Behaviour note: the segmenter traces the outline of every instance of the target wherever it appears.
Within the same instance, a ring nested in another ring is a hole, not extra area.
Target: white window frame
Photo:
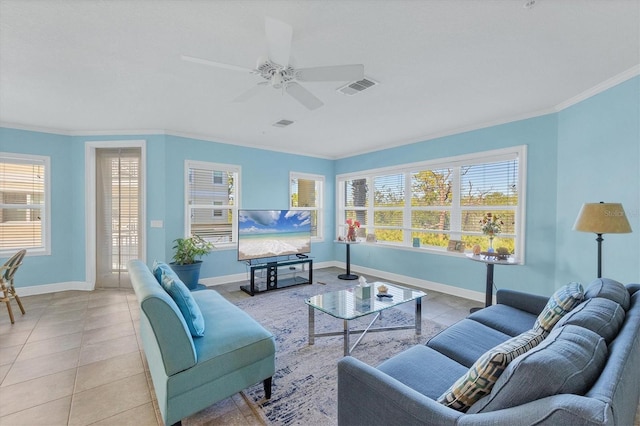
[[[343,188],[345,180],[366,179],[369,188],[373,188],[373,179],[377,176],[392,174],[405,174],[405,197],[410,200],[411,188],[410,181],[412,172],[423,169],[433,169],[450,168],[454,169],[453,186],[453,201],[450,207],[436,207],[432,210],[443,209],[451,212],[450,231],[450,239],[460,239],[461,233],[461,225],[459,217],[464,209],[460,205],[460,180],[459,173],[461,166],[465,166],[518,159],[518,205],[512,208],[515,212],[515,250],[517,262],[524,265],[526,241],[525,228],[526,219],[527,157],[527,145],[512,147],[432,160],[337,175],[336,180],[336,227],[337,235],[346,235],[345,220],[345,210],[352,210],[363,209],[367,211],[367,220],[372,222],[374,217],[374,190],[368,190],[368,207],[355,207],[345,208],[346,201]],[[411,207],[408,201],[403,209],[405,222],[402,242],[379,242],[375,244],[396,247],[409,250],[421,250],[441,254],[460,256],[462,254],[449,252],[442,248],[430,247],[413,248],[411,238],[411,228],[405,224],[410,223]],[[366,227],[368,233],[375,229],[373,223],[361,225]],[[510,207],[499,206],[500,210],[511,209]],[[479,209],[491,209],[494,207],[488,206]]]
[[[238,210],[240,210],[241,190],[241,166],[235,165],[189,160],[185,160],[184,175],[185,223],[184,234],[185,238],[191,236],[191,210],[195,208],[210,208],[215,207],[212,205],[189,205],[189,186],[193,178],[188,171],[192,168],[208,170],[213,172],[220,171],[234,174],[234,205],[224,205],[216,206],[221,210],[232,210],[232,241],[227,243],[212,241],[217,249],[229,249],[237,247],[238,219]]]
[[[311,174],[299,172],[295,172],[291,171],[289,178],[289,209],[315,211],[317,218],[317,236],[312,236],[311,240],[319,242],[324,240],[324,217],[325,177],[322,175]],[[320,187],[317,196],[317,206],[313,207],[294,207],[292,204],[292,198],[293,194],[291,186],[291,181],[294,179],[299,179],[312,180],[318,183]]]
[[[51,202],[50,193],[51,195],[50,161],[50,157],[37,155],[0,152],[0,162],[11,162],[27,164],[43,164],[45,169],[44,174],[44,189],[43,200],[44,206],[36,205],[22,205],[6,204],[0,203],[0,208],[40,208],[41,212],[41,247],[27,248],[27,256],[34,255],[51,255],[51,212],[50,208]],[[0,250],[0,257],[8,257],[24,247],[16,247],[14,248]]]

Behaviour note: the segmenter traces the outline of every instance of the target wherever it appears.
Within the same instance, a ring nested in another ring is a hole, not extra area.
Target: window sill
[[[378,246],[388,248],[397,249],[405,251],[417,252],[430,254],[435,255],[441,255],[460,258],[467,258],[467,255],[471,255],[471,251],[469,250],[463,253],[459,252],[449,251],[443,248],[419,247],[412,247],[395,244],[391,243],[369,242],[363,240],[358,243],[363,245],[372,246]],[[523,265],[526,263],[520,258],[514,258],[514,264],[519,265]]]

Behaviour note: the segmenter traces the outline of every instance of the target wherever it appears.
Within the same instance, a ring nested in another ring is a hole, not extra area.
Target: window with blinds
[[[367,178],[355,178],[338,182],[339,193],[343,195],[344,200],[343,205],[343,214],[337,224],[337,229],[338,235],[347,236],[347,230],[346,220],[350,219],[358,222],[362,225],[368,222],[369,208],[370,203],[369,196],[369,184]],[[361,237],[365,229],[364,226],[356,230],[356,236]]]
[[[405,177],[403,173],[391,173],[372,177],[373,187],[373,225],[378,231],[380,241],[402,241],[402,231],[404,219],[405,195]],[[359,221],[361,224],[366,222]]]
[[[495,162],[475,164],[462,166],[460,172],[460,188],[461,238],[468,246],[477,243],[474,233],[479,231],[479,227],[484,217],[489,213],[497,217],[501,224],[501,231],[496,240],[497,246],[505,246],[512,251],[515,247],[516,226],[516,215],[519,204],[519,197],[518,193],[519,159],[514,158]]]
[[[307,174],[292,172],[290,175],[290,209],[310,211],[311,217],[311,235],[312,239],[323,239],[323,220],[322,211],[324,191],[324,176]]]
[[[450,240],[462,240],[469,249],[475,244],[487,245],[486,238],[482,232],[482,219],[489,213],[498,217],[501,223],[501,231],[495,238],[494,247],[506,247],[509,251],[522,253],[524,248],[524,234],[523,219],[525,210],[523,192],[526,185],[523,167],[526,163],[526,145],[511,148],[407,165],[338,176],[337,183],[338,229],[344,233],[346,219],[357,219],[361,224],[359,235],[374,234],[378,242],[409,246],[414,246],[416,237],[420,242],[421,247],[446,248]]]
[[[239,176],[240,170],[239,166],[235,166],[191,161],[186,161],[186,203],[187,207],[186,218],[186,229],[187,235],[197,235],[217,245],[232,244],[236,242],[237,201],[239,197]]]
[[[49,195],[49,158],[40,156],[0,153],[0,256],[9,255],[20,249],[27,249],[29,253],[49,253],[50,245],[48,227],[49,219],[48,215]]]

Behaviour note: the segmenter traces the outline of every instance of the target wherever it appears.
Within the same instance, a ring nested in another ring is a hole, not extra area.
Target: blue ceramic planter
[[[178,276],[182,282],[186,285],[189,290],[194,290],[197,288],[199,279],[201,264],[202,266],[202,261],[197,261],[192,264],[179,265],[174,263],[170,263],[170,266]]]

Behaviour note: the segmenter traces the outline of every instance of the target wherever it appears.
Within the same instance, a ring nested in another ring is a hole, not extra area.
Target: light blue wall
[[[166,136],[166,174],[164,186],[156,189],[166,191],[165,226],[165,259],[170,261],[172,241],[184,235],[184,160],[193,160],[236,165],[242,167],[241,180],[241,207],[251,209],[287,209],[289,205],[289,175],[291,171],[323,175],[328,183],[325,193],[325,217],[327,221],[327,229],[334,229],[334,222],[333,161],[258,149],[173,136]],[[237,250],[216,250],[205,258],[201,273],[203,277],[214,277],[246,272],[246,264],[237,261]],[[325,262],[333,259],[332,230],[324,242],[313,242],[311,254],[316,262]]]
[[[586,201],[622,201],[635,233],[623,235],[604,235],[604,274],[623,282],[640,282],[640,185],[640,78],[636,77],[559,113],[534,118],[334,161],[167,135],[141,135],[82,137],[0,128],[0,151],[51,156],[52,202],[52,255],[28,258],[30,266],[21,272],[20,285],[34,285],[85,280],[84,156],[86,141],[146,139],[147,217],[147,261],[171,259],[173,240],[182,236],[184,224],[184,163],[186,159],[233,164],[242,166],[242,208],[286,208],[288,204],[288,179],[290,171],[324,175],[326,179],[325,206],[326,233],[324,242],[312,244],[312,254],[318,262],[344,260],[344,247],[333,243],[335,232],[335,175],[350,172],[520,145],[528,145],[528,172],[526,230],[526,266],[496,267],[495,281],[498,287],[506,287],[548,295],[567,281],[575,280],[587,283],[595,276],[595,236],[570,230],[582,203]],[[484,265],[462,258],[363,244],[352,249],[352,264],[484,292]],[[205,259],[202,277],[216,277],[245,272],[244,265],[236,261],[236,250],[216,250]],[[149,220],[163,220],[164,228],[150,228]]]
[[[20,271],[20,286],[26,286],[70,282],[82,282],[86,280],[85,183],[85,142],[131,140],[146,140],[146,202],[147,264],[156,260],[171,261],[173,240],[184,235],[184,169],[185,159],[239,165],[242,169],[242,208],[288,209],[290,171],[324,175],[326,180],[324,213],[329,236],[324,242],[313,242],[311,254],[316,262],[333,261],[334,197],[334,161],[167,135],[68,136],[4,128],[0,128],[0,151],[51,156],[52,248],[50,256],[29,256],[27,266]],[[201,274],[202,278],[222,276],[245,272],[245,265],[237,260],[236,250],[217,249],[205,258]],[[164,228],[150,228],[150,220],[163,220]]]
[[[25,264],[19,271],[20,285],[28,285],[82,280],[84,276],[84,255],[80,258],[75,256],[76,233],[84,224],[83,219],[79,222],[74,221],[73,208],[78,202],[74,193],[74,181],[79,176],[83,182],[84,162],[74,162],[73,147],[70,137],[46,133],[0,128],[0,152],[9,152],[47,156],[50,158],[51,200],[51,256],[30,256],[26,259]],[[82,240],[82,249],[84,249],[84,240]],[[82,269],[82,275],[77,274]],[[2,263],[7,259],[0,259]],[[80,172],[76,172],[79,166]]]
[[[555,247],[556,160],[557,118],[554,114],[539,117],[454,135],[378,152],[337,160],[336,174],[441,158],[520,145],[528,145],[528,163],[526,229],[526,264],[521,266],[496,267],[494,278],[497,288],[508,288],[545,294],[551,294],[556,286],[554,275]],[[390,249],[380,245],[355,246],[352,251],[352,263],[358,265],[477,291],[484,292],[485,268],[483,264],[471,261],[462,255],[458,257],[435,254],[425,251]],[[338,247],[336,257],[344,256]]]
[[[165,170],[165,135],[106,135],[104,136],[76,136],[71,138],[73,147],[74,165],[74,177],[73,182],[74,202],[73,219],[74,227],[73,240],[78,242],[73,247],[75,257],[82,259],[82,269],[76,271],[79,280],[85,280],[85,249],[86,233],[83,225],[86,219],[85,214],[85,146],[87,142],[144,140],[146,145],[146,168],[147,194],[146,209],[147,221],[145,230],[147,238],[147,260],[162,259],[164,256],[165,228],[150,228],[150,219],[162,219],[165,214],[165,192],[164,187],[166,175]]]
[[[602,259],[603,275],[624,282],[640,282],[640,77],[635,77],[591,98],[559,112],[557,207],[558,205],[556,246],[557,250],[556,265],[557,279],[562,282],[570,280],[587,281],[597,274],[597,246],[595,234],[572,231],[572,227],[583,202],[621,202],[626,212],[634,233],[628,234],[604,234]]]
[[[348,158],[335,162],[337,174],[414,162],[524,144],[528,145],[528,173],[526,228],[526,262],[524,266],[496,267],[495,281],[498,288],[505,287],[548,295],[560,286],[570,281],[578,281],[587,284],[596,277],[596,248],[595,235],[576,232],[571,229],[582,203],[604,201],[623,203],[634,233],[605,235],[603,254],[603,275],[625,283],[640,282],[640,155],[640,77],[635,77],[600,94],[554,114]],[[400,274],[483,292],[483,265],[460,258],[369,245],[355,247],[352,251],[352,264]],[[344,257],[342,250],[336,247],[336,258]]]

